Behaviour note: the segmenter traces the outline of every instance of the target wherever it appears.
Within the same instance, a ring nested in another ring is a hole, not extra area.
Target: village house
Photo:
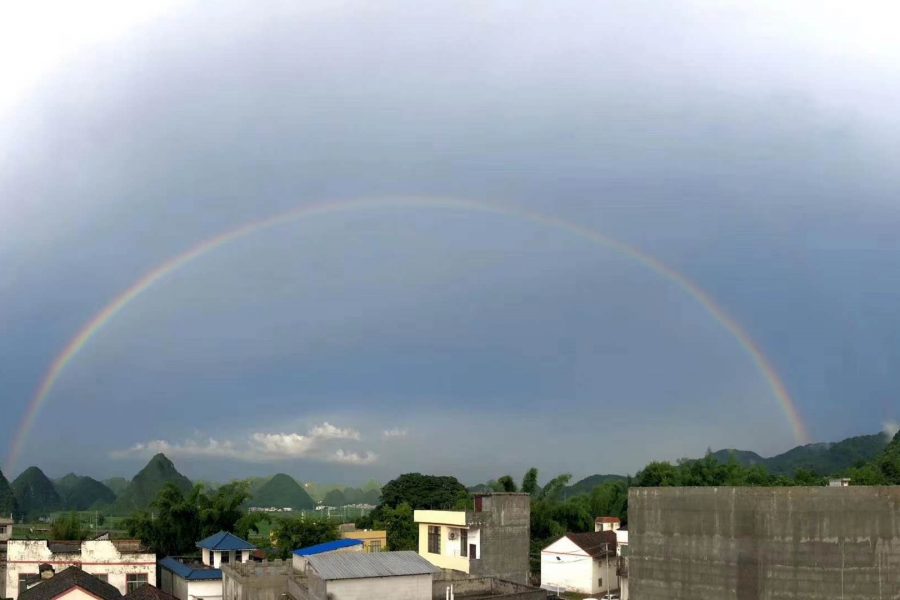
[[[292,563],[293,569],[300,574],[306,572],[309,557],[320,554],[339,553],[360,553],[364,551],[365,545],[362,540],[348,539],[342,539],[296,550],[293,552]]]
[[[310,556],[307,572],[307,582],[308,597],[301,600],[326,600],[330,598],[369,600],[432,600],[433,589],[432,580],[438,569],[414,551],[387,552],[350,555],[335,553]]]
[[[619,587],[617,579],[617,540],[615,531],[605,531],[567,534],[554,542],[541,551],[541,583],[543,588],[555,592],[570,592],[593,595],[604,594]]]
[[[347,531],[342,533],[342,539],[357,540],[364,542],[364,552],[370,553],[373,552],[380,552],[386,549],[387,543],[387,530],[355,530],[353,531]]]
[[[522,584],[527,584],[530,570],[529,556],[530,546],[530,498],[528,494],[494,492],[474,495],[474,511],[428,510],[415,510],[414,519],[419,525],[419,554],[438,568],[456,571],[474,577],[491,577]]]
[[[40,574],[40,565],[49,565],[58,574],[69,567],[75,566],[109,584],[124,594],[146,583],[155,585],[157,572],[156,556],[141,545],[138,540],[116,540],[100,539],[80,542],[56,542],[44,540],[8,540],[7,545],[7,558],[5,598],[16,599],[27,588],[28,580]]]
[[[595,521],[595,532],[608,531],[613,531],[616,533],[617,545],[617,554],[621,554],[622,548],[628,546],[628,531],[622,528],[620,519],[616,517],[597,517]]]
[[[178,557],[167,557],[159,561],[160,573],[160,586],[163,591],[181,600],[216,600],[222,597],[223,581],[221,566],[229,564],[242,564],[251,561],[252,553],[257,550],[256,546],[227,532],[220,532],[197,543],[197,547],[201,550],[201,561],[183,559]]]
[[[11,517],[9,518],[0,517],[0,542],[6,542],[11,538],[13,533],[14,521]]]

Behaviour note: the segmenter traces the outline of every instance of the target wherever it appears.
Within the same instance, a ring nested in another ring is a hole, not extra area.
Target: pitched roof
[[[597,517],[594,523],[610,523],[617,524],[621,523],[620,519],[616,517]]]
[[[172,557],[167,557],[159,561],[158,565],[174,573],[183,579],[192,581],[209,580],[222,580],[222,573],[220,569],[214,569],[202,565],[190,566]]]
[[[175,597],[165,592],[154,586],[148,584],[144,584],[124,596],[126,598],[133,600],[177,600]]]
[[[305,548],[299,549],[294,551],[293,554],[299,556],[310,556],[356,546],[364,545],[363,540],[347,539],[342,539]]]
[[[19,594],[19,598],[23,600],[52,600],[64,594],[73,588],[77,587],[102,600],[116,600],[122,598],[121,594],[117,588],[74,566],[66,569],[51,578],[42,581],[33,587]]]
[[[324,580],[333,580],[401,576],[432,574],[440,571],[415,551],[399,551],[397,552],[360,553],[341,553],[313,555],[309,557],[309,564],[319,575]]]
[[[230,533],[221,531],[197,543],[197,547],[213,551],[257,550],[257,547],[250,543],[237,537]]]
[[[602,558],[608,553],[614,555],[616,551],[617,537],[615,531],[606,531],[604,532],[570,533],[565,536],[587,553],[594,558]]]

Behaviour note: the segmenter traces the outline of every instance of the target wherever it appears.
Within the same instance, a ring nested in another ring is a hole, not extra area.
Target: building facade
[[[14,525],[14,521],[12,518],[8,518],[0,517],[0,542],[6,542],[12,537]]]
[[[68,567],[77,566],[84,571],[113,586],[123,595],[143,584],[156,585],[157,575],[156,556],[142,547],[138,540],[94,540],[79,542],[49,542],[45,540],[8,540],[7,545],[7,561],[5,598],[14,599],[26,589],[28,579],[38,574],[41,565],[50,565],[57,574]]]
[[[434,574],[439,570],[413,551],[352,554],[321,554],[310,556],[307,574],[307,588],[308,600],[327,600],[331,598],[343,600],[432,600]]]
[[[851,486],[847,488],[825,486],[817,487],[762,487],[630,488],[629,493],[629,586],[632,597],[642,600],[736,600],[764,598],[803,598],[807,600],[846,598],[858,600],[900,597],[900,520],[896,509],[900,504],[900,487]]]
[[[415,510],[414,521],[419,524],[419,554],[438,568],[454,570],[476,577],[494,577],[526,585],[529,577],[530,525],[530,495],[517,493],[488,493],[475,495],[475,505],[472,511]]]
[[[364,542],[364,547],[363,551],[368,553],[385,551],[387,548],[387,532],[384,530],[355,530],[353,531],[347,531],[342,533],[342,539],[358,540]]]

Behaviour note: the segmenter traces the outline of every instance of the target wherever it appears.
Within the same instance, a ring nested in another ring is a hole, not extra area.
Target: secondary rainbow
[[[776,371],[749,335],[705,292],[677,271],[650,255],[595,230],[546,214],[499,205],[464,200],[437,198],[391,198],[387,199],[366,199],[318,204],[288,211],[272,217],[252,222],[204,241],[147,273],[107,305],[79,330],[75,336],[49,367],[29,405],[12,445],[7,468],[12,470],[41,407],[46,401],[63,371],[84,346],[118,313],[144,292],[171,273],[200,257],[238,239],[246,237],[273,226],[319,215],[391,207],[410,207],[428,209],[462,210],[510,216],[571,232],[631,258],[679,286],[702,305],[738,342],[749,355],[767,382],[789,421],[798,443],[805,444],[809,442],[806,428],[785,386]]]

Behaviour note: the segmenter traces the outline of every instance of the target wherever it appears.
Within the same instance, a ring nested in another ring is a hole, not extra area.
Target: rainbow
[[[553,216],[522,209],[464,200],[432,198],[397,198],[393,199],[367,199],[320,204],[296,209],[244,225],[206,240],[147,273],[107,305],[82,327],[49,367],[30,403],[12,445],[7,469],[13,469],[41,407],[45,403],[64,370],[85,345],[114,317],[140,295],[170,274],[197,259],[229,243],[277,225],[315,216],[386,207],[405,207],[470,211],[510,216],[573,233],[630,258],[677,285],[702,305],[737,341],[747,353],[770,386],[777,400],[787,417],[799,444],[808,444],[808,433],[788,391],[775,370],[748,334],[706,293],[678,272],[652,256],[622,242],[591,229]]]

